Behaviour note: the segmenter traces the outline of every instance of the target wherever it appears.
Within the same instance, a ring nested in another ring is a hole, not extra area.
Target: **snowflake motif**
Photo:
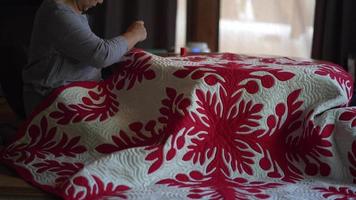
[[[191,190],[187,196],[189,198],[196,199],[207,198],[214,200],[224,199],[229,200],[243,200],[252,198],[257,199],[268,199],[270,196],[264,192],[270,189],[277,188],[283,184],[276,183],[267,183],[258,181],[250,182],[246,179],[242,178],[236,178],[232,179],[227,177],[222,173],[218,171],[213,172],[207,175],[205,175],[198,171],[191,171],[188,175],[184,174],[177,174],[174,179],[165,179],[161,180],[156,184],[166,185],[172,187],[184,188],[188,188]]]
[[[90,182],[90,176],[86,177],[81,176],[73,178],[73,184],[68,183],[62,188],[65,192],[64,199],[69,200],[97,200],[104,199],[107,197],[113,198],[114,197],[121,199],[127,199],[126,193],[132,189],[127,186],[123,185],[119,185],[115,186],[112,182],[104,183],[100,178],[96,176],[92,176],[94,184]],[[85,189],[83,190],[80,189]]]
[[[15,162],[24,162],[24,164],[28,164],[36,159],[46,159],[50,155],[54,155],[56,158],[64,156],[75,158],[79,154],[86,152],[87,150],[84,146],[80,145],[80,136],[69,138],[66,133],[61,133],[62,137],[58,142],[55,138],[57,132],[57,128],[55,127],[48,129],[48,123],[47,118],[43,117],[40,123],[40,127],[36,125],[31,125],[28,130],[28,142],[24,143],[15,143],[9,146],[6,150],[5,156],[10,157],[17,158]]]
[[[142,51],[138,50],[134,50],[125,55],[125,57],[122,61],[115,65],[115,69],[113,78],[110,86],[115,86],[118,91],[124,88],[127,83],[126,91],[132,89],[137,81],[140,83],[145,79],[148,80],[153,80],[156,76],[155,72],[150,68],[152,64],[151,62],[152,56]]]
[[[352,145],[352,151],[348,153],[348,158],[350,162],[351,166],[350,165],[350,170],[351,174],[354,178],[353,183],[356,184],[356,141],[354,141]]]
[[[332,187],[327,188],[315,187],[317,188],[312,188],[322,193],[323,193],[323,197],[328,199],[343,200],[347,200],[356,199],[356,191],[354,191],[346,187],[338,187],[340,188]]]
[[[206,155],[209,159],[216,155],[209,164],[207,168],[207,173],[216,170],[222,170],[225,174],[229,175],[229,165],[233,171],[237,170],[241,173],[253,174],[251,166],[254,162],[253,157],[256,155],[248,148],[254,145],[255,139],[253,135],[260,130],[252,131],[252,128],[260,126],[258,120],[262,118],[258,113],[262,110],[262,104],[253,104],[252,101],[246,102],[241,99],[242,91],[231,97],[226,96],[221,88],[219,95],[208,92],[205,94],[200,90],[196,90],[197,102],[198,106],[197,111],[203,117],[198,117],[196,113],[191,113],[193,117],[189,123],[185,123],[187,127],[190,125],[194,128],[187,134],[197,136],[188,147],[187,153],[184,155],[183,160],[187,161],[191,160],[195,163],[205,164],[206,160]],[[220,96],[221,102],[217,101]],[[235,106],[240,99],[238,106]],[[228,165],[225,163],[231,163]]]
[[[257,67],[252,70],[257,71],[263,71],[269,73],[265,75],[252,75],[250,69],[246,68],[246,73],[231,75],[231,68],[240,68],[245,67],[232,63],[221,64],[224,68],[217,68],[215,73],[226,79],[218,82],[222,85],[218,94],[205,93],[199,90],[196,91],[198,109],[197,112],[203,117],[199,117],[196,113],[192,112],[190,122],[185,121],[185,130],[190,130],[183,133],[192,136],[194,135],[198,137],[192,140],[192,145],[188,146],[188,152],[184,155],[183,160],[203,164],[206,162],[206,156],[212,160],[208,165],[207,172],[216,170],[220,170],[229,175],[229,168],[249,175],[253,175],[252,167],[256,153],[263,153],[265,156],[260,163],[261,168],[265,170],[275,170],[268,173],[268,177],[279,178],[283,178],[281,174],[276,171],[278,163],[282,165],[282,170],[288,171],[284,178],[288,181],[301,178],[299,170],[293,166],[289,168],[289,162],[285,162],[287,154],[275,150],[269,137],[275,134],[274,141],[288,141],[279,133],[288,132],[292,133],[301,128],[302,121],[298,120],[303,112],[297,109],[304,103],[296,100],[302,91],[298,90],[290,94],[287,105],[281,104],[277,105],[276,110],[277,116],[269,116],[268,121],[270,130],[257,129],[261,125],[258,120],[263,117],[257,114],[262,110],[262,104],[253,105],[252,101],[246,102],[241,98],[244,88],[249,94],[254,94],[260,89],[256,80],[260,80],[261,84],[264,88],[270,88],[275,84],[276,80],[285,81],[292,79],[294,74],[283,70],[263,67]],[[178,71],[174,74],[178,77],[183,78],[190,74],[194,74],[189,66],[186,69]],[[208,65],[198,69],[203,73],[207,73],[202,70],[206,68],[210,69]],[[244,84],[240,84],[239,82],[246,79],[252,79]],[[286,114],[289,117],[282,123],[282,116]],[[206,74],[200,74],[199,77],[203,77]],[[193,131],[188,127],[194,127]],[[277,155],[270,155],[271,153],[275,153]],[[294,171],[288,174],[290,170]]]
[[[161,105],[156,110],[161,114],[158,118],[128,123],[127,127],[111,137],[111,141],[97,145],[94,154],[84,154],[87,150],[85,140],[60,131],[55,124],[69,125],[68,129],[76,130],[82,124],[70,125],[72,123],[90,124],[94,121],[103,121],[116,116],[120,112],[116,94],[124,90],[133,90],[144,85],[145,81],[156,78],[156,73],[151,67],[155,57],[140,50],[133,50],[117,65],[118,69],[109,79],[99,83],[79,85],[88,92],[79,104],[66,105],[59,102],[57,108],[49,107],[48,112],[40,113],[33,124],[27,124],[22,136],[15,142],[0,152],[2,160],[16,167],[23,176],[32,177],[39,176],[43,180],[46,175],[50,174],[48,181],[53,185],[45,185],[42,181],[30,180],[34,183],[57,194],[66,199],[104,199],[108,197],[126,198],[131,189],[125,185],[120,185],[120,180],[111,180],[101,174],[74,177],[84,166],[83,160],[99,158],[97,153],[107,154],[132,148],[146,146],[146,163],[150,164],[147,174],[152,177],[160,174],[166,178],[156,182],[156,184],[188,190],[187,198],[232,199],[269,199],[273,189],[282,186],[281,181],[292,183],[302,180],[306,176],[330,176],[332,166],[325,162],[334,156],[332,140],[332,134],[336,129],[334,124],[326,124],[318,125],[308,120],[313,111],[307,114],[303,109],[309,105],[302,98],[303,88],[295,88],[283,99],[269,102],[272,107],[267,108],[255,98],[261,91],[266,94],[281,84],[286,84],[296,76],[289,67],[284,69],[281,65],[300,66],[309,65],[313,63],[285,58],[263,58],[224,54],[211,54],[204,58],[199,56],[187,58],[194,62],[200,62],[201,66],[186,66],[170,74],[176,80],[197,83],[192,91],[180,93],[179,89],[167,86]],[[340,84],[343,90],[350,93],[351,87],[350,77],[337,67],[320,64],[316,73],[326,79],[332,79]],[[328,188],[313,188],[324,197],[331,199],[356,199],[356,192],[350,187],[330,187]],[[166,175],[162,166],[164,162],[182,157],[179,162],[193,164],[203,171],[194,168],[186,173],[177,172],[176,176]],[[356,185],[356,141],[352,141],[351,150],[347,153],[349,164],[348,169]],[[356,127],[355,109],[350,108],[340,115],[338,120],[348,122],[352,128]],[[272,182],[251,181],[247,177],[267,176]]]

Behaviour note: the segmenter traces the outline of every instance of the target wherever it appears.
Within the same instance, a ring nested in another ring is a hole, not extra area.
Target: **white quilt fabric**
[[[347,106],[352,94],[353,84],[350,75],[334,64],[280,57],[257,57],[233,54],[212,54],[197,56],[163,58],[136,49],[124,57],[111,77],[99,83],[91,82],[79,82],[58,89],[41,104],[19,131],[17,139],[1,152],[1,161],[17,170],[22,177],[38,187],[66,199],[268,199],[356,199],[356,108]]]

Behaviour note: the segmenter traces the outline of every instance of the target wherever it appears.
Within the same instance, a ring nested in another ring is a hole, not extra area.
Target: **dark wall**
[[[177,6],[177,0],[105,0],[103,4],[91,9],[88,13],[93,31],[98,35],[102,37],[109,38],[116,36],[124,32],[131,23],[136,20],[144,20],[148,33],[147,40],[137,46],[143,48],[155,48],[174,49],[175,41],[176,12]],[[36,11],[42,0],[0,0],[0,45],[14,44],[14,43],[28,46],[30,39],[33,21]]]
[[[108,38],[119,35],[125,31],[131,22],[135,20],[145,20],[148,32],[148,39],[137,47],[150,49],[157,48],[170,50],[174,49],[175,39],[176,9],[176,4],[177,0],[104,0],[105,3],[93,9],[88,12],[91,26],[94,32],[99,36]],[[1,62],[0,67],[0,83],[7,98],[12,107],[19,115],[23,115],[22,90],[22,83],[21,72],[22,68],[26,63],[27,50],[30,42],[33,22],[36,11],[43,0],[0,0],[0,58]]]
[[[27,63],[27,49],[29,45],[31,35],[33,20],[37,9],[41,2],[41,0],[0,0],[0,58],[1,62],[0,67],[0,82],[5,96],[10,106],[21,119],[25,117],[22,98],[22,80],[21,73],[22,67]]]
[[[105,0],[103,5],[101,5],[89,11],[92,21],[92,26],[95,32],[100,36],[107,38],[113,37],[123,33],[134,20],[144,20],[147,31],[147,39],[138,45],[139,48],[144,48],[151,49],[156,48],[169,50],[174,49],[175,41],[176,18],[177,8],[177,0]]]
[[[17,45],[23,45],[28,46],[30,39],[32,27],[33,20],[35,15],[35,13],[42,0],[0,0],[0,29],[1,27],[0,36],[0,46]]]

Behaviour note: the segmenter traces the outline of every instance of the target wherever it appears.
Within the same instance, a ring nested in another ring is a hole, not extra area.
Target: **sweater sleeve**
[[[111,39],[103,39],[96,36],[91,30],[87,21],[83,22],[81,16],[71,12],[59,10],[53,13],[52,23],[48,27],[48,32],[52,39],[53,45],[55,49],[61,53],[78,61],[92,66],[98,68],[104,68],[119,61],[122,56],[128,51],[128,44],[126,40],[122,35]]]

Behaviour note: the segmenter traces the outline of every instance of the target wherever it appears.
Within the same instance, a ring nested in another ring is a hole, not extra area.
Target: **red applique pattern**
[[[24,178],[38,187],[66,199],[90,200],[95,199],[139,199],[143,196],[172,196],[193,199],[261,199],[288,198],[289,192],[301,187],[307,196],[334,199],[355,199],[356,186],[347,184],[356,183],[356,140],[354,132],[356,127],[356,108],[346,107],[352,93],[352,78],[341,68],[332,64],[281,57],[260,57],[227,53],[168,58],[159,57],[140,50],[134,49],[124,56],[120,62],[113,66],[115,70],[111,76],[100,82],[78,82],[57,89],[38,109],[21,128],[14,143],[0,150],[0,161],[15,169]],[[320,182],[327,183],[329,187],[320,187]]]
[[[236,178],[232,179],[228,178],[222,173],[217,171],[209,175],[205,175],[197,171],[193,171],[188,174],[177,174],[174,179],[165,179],[158,182],[157,184],[162,184],[167,185],[171,187],[186,188],[190,189],[189,193],[186,197],[194,199],[208,198],[214,200],[222,199],[233,200],[241,200],[253,198],[258,199],[268,199],[270,196],[264,193],[266,191],[277,187],[281,185],[277,183],[268,183],[257,181],[251,181],[251,182],[244,178]]]
[[[66,194],[63,199],[70,200],[84,199],[97,200],[104,199],[108,197],[122,199],[127,199],[127,195],[126,194],[130,189],[130,188],[124,185],[116,185],[110,182],[108,183],[104,183],[101,179],[101,178],[95,176],[87,177],[80,176],[73,179],[73,185],[67,186],[69,187],[64,187],[65,192],[66,190]],[[77,191],[77,187],[83,188],[82,189],[82,191]],[[93,179],[94,183],[90,183],[89,178]]]
[[[334,187],[330,187],[328,188],[315,188],[313,189],[320,191],[322,194],[323,192],[323,197],[329,199],[346,200],[355,199],[356,197],[356,191],[354,191],[346,187],[338,187],[340,188]]]
[[[6,150],[4,154],[7,157],[11,157],[16,158],[15,161],[21,163],[28,164],[32,162],[36,159],[45,159],[52,154],[55,158],[64,157],[69,157],[74,158],[78,155],[87,151],[86,147],[80,144],[80,138],[79,136],[71,138],[65,133],[58,134],[57,127],[49,128],[47,118],[43,117],[40,122],[39,126],[35,125],[31,125],[28,130],[28,137],[29,135],[28,143],[22,143],[10,145]],[[56,139],[55,136],[59,134],[61,135],[60,139]]]

